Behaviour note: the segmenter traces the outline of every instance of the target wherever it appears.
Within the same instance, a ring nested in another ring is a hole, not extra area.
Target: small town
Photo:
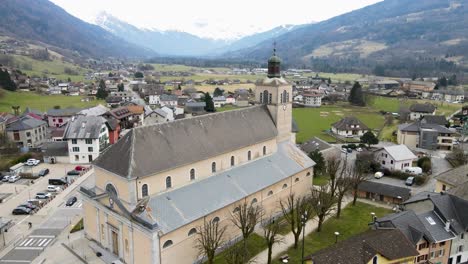
[[[218,17],[222,9],[204,0],[190,11],[205,19],[193,19],[183,10],[178,24],[173,24],[181,2],[162,2],[159,7],[146,0],[134,0],[136,4],[174,14],[155,18],[153,13],[120,0],[99,3],[56,0],[6,0],[0,11],[0,264],[30,263],[35,264],[69,263],[116,264],[242,264],[246,263],[343,264],[468,264],[468,99],[468,34],[465,27],[468,20],[468,4],[460,0],[411,1],[407,0],[334,1],[317,3],[323,13],[297,10],[308,4],[293,0],[282,12],[294,14],[268,20],[278,8],[252,3],[253,10],[271,12],[256,18],[246,11],[243,23],[231,13]],[[241,1],[230,7],[234,11],[248,4]],[[91,20],[84,8],[96,13]],[[296,12],[289,5],[296,5]]]

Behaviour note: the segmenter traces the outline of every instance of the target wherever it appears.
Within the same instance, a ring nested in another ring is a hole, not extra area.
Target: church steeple
[[[274,44],[273,55],[269,58],[268,63],[268,78],[281,78],[281,74],[280,69],[281,60],[276,54],[276,41]]]

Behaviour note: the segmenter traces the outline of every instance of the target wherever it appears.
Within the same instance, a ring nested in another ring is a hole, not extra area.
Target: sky
[[[74,0],[50,0],[65,9],[69,13],[85,21],[93,23],[98,14],[104,11],[120,19],[140,28],[163,30],[174,30],[183,31],[203,37],[219,39],[233,39],[271,29],[277,26],[288,24],[301,24],[321,21],[364,7],[382,0],[290,0],[285,1],[275,0],[233,0],[227,1],[211,0]]]

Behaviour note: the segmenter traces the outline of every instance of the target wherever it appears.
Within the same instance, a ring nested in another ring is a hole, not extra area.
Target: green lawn
[[[328,182],[330,178],[327,176],[314,176],[313,181],[313,185],[320,186],[326,185]]]
[[[264,238],[263,238],[259,235],[255,233],[254,233],[248,238],[247,243],[248,254],[249,258],[250,258],[256,255],[262,251],[265,247],[265,243]],[[226,257],[226,250],[215,257],[215,259],[214,263],[217,264],[227,264]],[[244,243],[241,241],[237,243]]]
[[[342,216],[340,219],[332,218],[325,222],[322,230],[320,233],[314,232],[305,237],[305,256],[309,255],[321,249],[328,247],[335,243],[335,237],[334,232],[340,232],[339,240],[343,240],[363,232],[369,229],[368,224],[371,220],[371,212],[377,213],[376,214],[378,218],[392,212],[393,211],[363,203],[357,203],[356,206],[348,205],[342,212]],[[280,254],[280,255],[288,254],[290,258],[289,263],[301,263],[301,251],[302,239],[299,244],[299,246],[296,250],[291,247],[288,251]]]
[[[73,81],[84,81],[84,75],[87,71],[86,69],[77,66],[71,63],[62,61],[58,59],[53,60],[49,61],[42,61],[36,60],[26,56],[17,55],[13,55],[14,60],[17,67],[23,72],[31,76],[37,76],[41,77],[45,75],[59,79],[65,81],[69,78]],[[76,75],[71,75],[64,72],[65,68],[69,68],[76,72]]]
[[[52,95],[42,95],[32,92],[14,92],[4,91],[4,97],[0,99],[0,112],[12,112],[12,106],[20,106],[20,112],[24,111],[26,107],[33,108],[44,112],[58,105],[62,108],[71,107],[82,107],[82,108],[95,106],[100,103],[104,105],[104,101],[97,100],[88,102],[81,102],[82,97],[78,96]]]
[[[293,109],[293,115],[299,127],[299,132],[297,135],[297,143],[302,143],[314,136],[316,136],[326,141],[335,141],[334,139],[323,132],[323,131],[331,128],[331,124],[338,121],[345,116],[355,116],[372,129],[380,129],[384,123],[384,117],[376,110],[370,107],[358,107],[350,106],[347,102],[329,106],[323,106],[319,108],[297,108]]]
[[[237,109],[241,109],[240,108],[233,105],[225,105],[225,106],[218,108],[216,108],[216,112],[221,112],[233,110]]]
[[[377,96],[373,96],[371,107],[378,111],[382,110],[390,112],[398,112],[401,107],[408,107],[416,103],[431,103],[437,107],[436,115],[443,115],[448,116],[452,114],[458,110],[463,106],[460,104],[456,104],[444,102],[435,101],[431,100],[409,100]]]

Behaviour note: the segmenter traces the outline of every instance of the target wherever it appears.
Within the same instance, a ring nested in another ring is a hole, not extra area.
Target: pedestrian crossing
[[[42,235],[32,235],[30,236],[29,236],[18,244],[15,248],[15,249],[22,250],[41,250],[48,246],[53,240],[56,236]]]

